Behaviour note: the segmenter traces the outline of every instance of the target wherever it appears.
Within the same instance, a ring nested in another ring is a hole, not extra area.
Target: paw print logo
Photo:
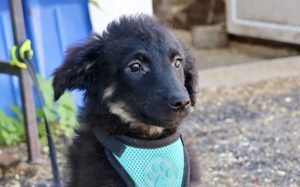
[[[159,158],[161,159],[156,159],[150,162],[146,168],[144,173],[146,182],[149,187],[174,187],[176,182],[177,174],[178,173],[176,165],[171,160],[163,158]]]

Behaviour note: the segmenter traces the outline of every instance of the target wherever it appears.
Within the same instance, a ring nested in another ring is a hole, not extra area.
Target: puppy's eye
[[[180,67],[183,60],[181,57],[177,56],[175,56],[174,61],[174,65],[177,69],[178,68]]]
[[[141,70],[142,67],[141,64],[137,63],[134,63],[130,65],[129,66],[131,72],[136,72],[140,70]]]

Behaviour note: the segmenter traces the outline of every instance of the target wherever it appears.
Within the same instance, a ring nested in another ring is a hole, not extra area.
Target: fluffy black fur
[[[106,159],[104,154],[103,147],[96,139],[90,129],[98,125],[103,130],[113,135],[121,134],[137,138],[150,139],[158,139],[169,135],[174,132],[188,113],[189,106],[195,104],[195,88],[197,79],[194,59],[187,49],[169,30],[154,19],[145,15],[137,15],[128,17],[123,17],[109,24],[106,31],[99,35],[92,35],[87,42],[69,49],[63,64],[55,71],[53,85],[56,101],[67,90],[79,89],[85,92],[84,106],[80,113],[79,119],[80,125],[76,132],[73,142],[69,150],[68,161],[70,172],[70,178],[66,186],[73,187],[111,187],[124,186],[123,182],[115,172]],[[192,168],[191,175],[191,180],[197,180],[198,172]]]

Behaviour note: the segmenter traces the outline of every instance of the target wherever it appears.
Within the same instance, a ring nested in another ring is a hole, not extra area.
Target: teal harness
[[[94,129],[94,133],[98,140],[105,148],[105,154],[107,159],[124,182],[129,187],[189,187],[189,170],[190,170],[187,152],[182,139],[179,133],[175,133],[169,137],[157,140],[144,140],[123,136],[112,136],[102,132],[100,129]]]

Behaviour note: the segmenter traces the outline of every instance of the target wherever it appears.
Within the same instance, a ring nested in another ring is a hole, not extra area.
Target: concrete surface
[[[269,79],[280,78],[295,76],[300,75],[300,56],[294,56],[296,57],[291,57],[275,59],[271,60],[260,61],[256,62],[231,66],[227,66],[209,69],[199,71],[199,87],[203,89],[204,88],[228,87],[236,86],[250,83],[254,83]]]
[[[230,40],[227,47],[222,48],[198,49],[194,47],[190,47],[190,51],[191,50],[197,62],[197,66],[201,69],[214,68],[214,67],[246,63],[259,61],[278,58],[294,56],[300,55],[300,51],[296,49],[285,46],[277,46],[277,47],[259,44],[250,43],[234,40]],[[185,30],[175,30],[176,35],[188,46],[192,46],[193,40],[190,32]]]

